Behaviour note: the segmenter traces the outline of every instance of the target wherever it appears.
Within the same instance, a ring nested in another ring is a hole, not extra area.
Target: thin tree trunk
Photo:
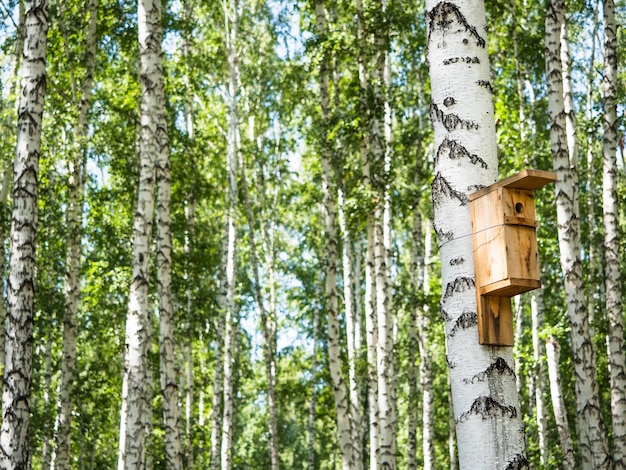
[[[433,362],[430,339],[428,333],[431,328],[429,319],[430,311],[426,301],[418,315],[417,324],[419,339],[418,346],[421,360],[420,365],[420,385],[422,392],[422,428],[423,470],[433,470],[435,466],[435,417],[433,371]],[[423,228],[424,244],[422,286],[424,296],[426,300],[430,294],[430,260],[432,253],[431,221],[425,218]]]
[[[55,426],[56,447],[52,459],[54,467],[59,470],[70,469],[71,418],[72,414],[72,396],[76,371],[77,347],[77,317],[79,308],[81,236],[84,184],[84,156],[86,151],[87,119],[91,103],[97,44],[96,30],[97,20],[97,0],[90,0],[86,63],[86,74],[79,103],[74,84],[72,94],[74,103],[78,106],[77,136],[72,149],[72,159],[70,167],[67,219],[68,246],[66,255],[67,263],[65,286],[65,310],[63,324],[63,347],[59,393],[58,411]],[[69,45],[66,38],[65,47],[67,51]]]
[[[556,423],[560,441],[561,449],[563,456],[563,467],[566,469],[573,469],[576,467],[574,454],[565,404],[562,393],[559,369],[559,345],[553,338],[549,338],[546,342],[546,350],[549,378],[551,399]]]
[[[143,469],[145,464],[146,429],[151,407],[148,397],[152,395],[149,381],[147,356],[151,341],[152,322],[149,301],[149,272],[150,242],[154,213],[155,179],[157,160],[161,151],[167,148],[167,131],[165,126],[164,91],[161,52],[162,31],[160,26],[161,12],[160,0],[138,0],[138,31],[141,71],[140,76],[142,89],[141,110],[141,127],[139,143],[140,163],[140,175],[138,199],[134,223],[133,270],[126,327],[126,347],[122,410],[123,414],[121,418],[119,469]]]
[[[433,183],[434,227],[439,239],[443,290],[441,305],[445,325],[460,467],[474,470],[500,468],[528,468],[519,400],[516,388],[511,347],[480,346],[478,342],[475,282],[468,194],[495,181],[498,173],[495,125],[485,27],[486,23],[483,1],[472,2],[471,8],[466,2],[437,2],[430,0],[426,2],[428,29],[428,54],[432,91],[431,117],[435,130],[435,177]]]
[[[540,463],[545,466],[548,462],[548,431],[544,400],[546,369],[544,359],[544,346],[539,337],[539,331],[543,324],[543,304],[542,300],[543,290],[538,290],[533,292],[531,299],[531,311],[533,354],[533,360],[535,364],[534,383],[535,412],[536,416],[538,437],[540,453]]]
[[[624,337],[620,258],[620,242],[618,214],[616,149],[618,144],[616,99],[618,78],[617,71],[617,28],[613,0],[603,0],[605,33],[604,54],[604,116],[603,125],[604,129],[603,148],[603,204],[606,308],[609,325],[607,339],[611,392],[611,402],[613,441],[613,456],[615,468],[626,468],[626,363]]]
[[[237,331],[235,296],[237,234],[236,233],[236,213],[238,197],[238,173],[239,131],[238,97],[239,87],[239,78],[238,59],[236,50],[238,38],[238,0],[230,0],[224,4],[227,58],[229,76],[228,91],[228,125],[227,148],[228,200],[227,227],[227,252],[225,284],[226,294],[225,304],[226,308],[224,337],[223,380],[223,403],[221,439],[220,450],[222,470],[230,470],[232,463],[232,449],[234,426],[234,398],[233,394],[234,384],[234,376],[235,346]]]
[[[28,468],[29,460],[29,440],[30,397],[32,378],[35,254],[38,214],[38,176],[42,129],[41,125],[46,87],[46,37],[48,26],[48,0],[31,0],[25,2],[25,27],[21,89],[18,116],[16,157],[14,164],[13,205],[11,229],[10,270],[7,286],[7,316],[5,338],[5,363],[2,400],[2,424],[0,430],[0,467],[7,470]]]
[[[571,337],[575,378],[575,389],[577,408],[577,424],[583,469],[612,469],[605,426],[602,418],[595,374],[596,362],[590,334],[584,295],[582,266],[580,256],[580,226],[578,200],[578,180],[573,115],[571,108],[567,74],[562,65],[567,62],[567,50],[561,47],[567,43],[566,36],[565,5],[563,0],[551,0],[548,4],[545,26],[546,38],[546,65],[548,81],[548,108],[551,125],[550,132],[554,169],[557,173],[556,198],[559,244],[561,253],[561,266],[563,272],[568,314],[571,326]]]
[[[308,470],[315,470],[315,421],[318,395],[317,388],[317,372],[318,364],[317,357],[318,353],[319,323],[319,308],[313,307],[313,335],[312,339],[313,343],[313,348],[311,362],[311,397],[309,405],[308,428]],[[318,298],[322,297],[319,287],[318,290]]]
[[[352,434],[347,390],[342,371],[340,335],[336,279],[337,269],[338,248],[337,225],[337,212],[335,198],[337,194],[335,176],[331,161],[331,149],[325,136],[330,126],[329,56],[326,50],[326,40],[327,30],[325,6],[322,0],[316,0],[315,7],[317,34],[324,49],[320,63],[319,78],[319,88],[322,113],[322,140],[320,153],[322,168],[323,215],[323,226],[325,243],[325,294],[328,328],[328,349],[330,373],[333,389],[336,414],[338,441],[342,459],[342,468],[345,470],[354,469],[354,447],[357,443],[352,442]]]
[[[366,221],[365,290],[365,322],[367,353],[367,392],[369,436],[369,470],[378,470],[380,456],[377,364],[377,333],[376,304],[377,306],[375,285],[376,279],[374,257],[374,216],[368,211]],[[367,190],[371,190],[371,175],[369,153],[370,142],[369,133],[370,126],[369,121],[368,104],[369,86],[367,74],[367,65],[365,23],[365,14],[362,0],[356,0],[356,7],[358,20],[357,37],[359,45],[358,62],[359,84],[359,108],[362,121],[361,125],[360,154],[362,170],[362,186]]]
[[[254,291],[257,305],[260,315],[263,338],[263,350],[268,399],[269,419],[270,470],[279,470],[279,452],[276,402],[275,379],[275,361],[271,326],[263,297],[262,289],[259,272],[259,264],[254,231],[255,221],[249,197],[245,167],[245,163],[240,156],[241,185],[243,201],[247,220],[250,252],[254,283]],[[269,266],[270,280],[273,276],[273,264],[270,260]],[[270,242],[270,249],[273,248]]]

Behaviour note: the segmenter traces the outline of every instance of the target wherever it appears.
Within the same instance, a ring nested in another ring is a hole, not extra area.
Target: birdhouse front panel
[[[510,297],[540,287],[539,275],[538,252],[535,232],[537,224],[535,219],[534,198],[531,191],[501,187],[494,187],[492,191],[487,192],[480,197],[469,202],[472,214],[476,283],[480,295],[493,295]]]

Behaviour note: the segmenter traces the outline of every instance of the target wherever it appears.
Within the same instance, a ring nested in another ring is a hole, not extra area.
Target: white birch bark
[[[563,457],[563,468],[568,469],[572,469],[576,468],[575,458],[571,440],[566,408],[562,392],[559,369],[559,344],[552,338],[546,339],[546,352],[552,405],[560,441],[562,455]]]
[[[149,34],[156,43],[154,54],[154,75],[152,81],[154,87],[155,101],[152,110],[159,132],[157,136],[156,172],[157,200],[156,220],[157,226],[156,240],[157,250],[157,274],[159,317],[159,344],[161,395],[163,408],[163,416],[165,431],[165,459],[168,470],[183,470],[183,458],[179,400],[178,373],[176,362],[176,340],[175,335],[176,323],[172,295],[172,242],[171,219],[171,194],[172,188],[167,125],[166,102],[161,42],[163,35],[161,23],[161,0],[155,0],[146,18]]]
[[[61,374],[58,408],[55,426],[55,447],[52,461],[55,469],[70,469],[70,444],[71,440],[72,398],[76,369],[77,349],[77,318],[79,306],[80,278],[81,235],[84,183],[84,158],[87,134],[87,118],[91,103],[97,44],[96,29],[98,0],[90,0],[88,10],[89,17],[86,62],[86,73],[79,101],[75,83],[72,88],[73,101],[79,110],[76,129],[76,137],[72,150],[72,159],[70,166],[67,219],[68,246],[66,256],[67,263],[65,285],[65,309],[63,325],[63,336]],[[65,43],[66,50],[70,46],[66,38]]]
[[[311,390],[311,396],[309,404],[308,425],[308,440],[307,444],[308,456],[308,470],[315,470],[315,421],[318,395],[317,388],[317,375],[318,363],[317,358],[319,347],[318,348],[319,326],[319,312],[318,308],[313,308],[312,330],[313,328],[312,336],[313,348],[311,362],[311,380],[310,384]],[[318,299],[322,297],[321,289],[317,288]],[[316,282],[318,286],[320,285]]]
[[[14,164],[13,205],[11,227],[10,270],[7,285],[7,314],[5,336],[5,363],[2,400],[2,424],[0,428],[0,467],[7,470],[28,468],[29,462],[29,433],[30,397],[32,376],[35,252],[38,217],[38,176],[41,141],[41,127],[46,85],[46,35],[48,27],[48,0],[25,1],[25,27],[21,87],[17,126],[17,146]]]
[[[368,210],[366,222],[365,289],[365,319],[367,362],[367,389],[369,440],[369,470],[378,470],[380,453],[379,440],[378,381],[377,376],[377,354],[378,332],[376,314],[376,292],[375,285],[376,279],[374,257],[374,219],[372,213]],[[370,142],[369,133],[368,102],[369,86],[367,74],[367,52],[365,30],[366,26],[364,6],[362,0],[356,0],[356,7],[358,20],[357,37],[359,48],[358,64],[360,109],[362,123],[361,125],[360,154],[362,170],[362,186],[368,191],[372,191],[369,152]]]
[[[435,466],[435,454],[434,450],[435,438],[435,418],[433,372],[433,361],[430,342],[428,333],[431,328],[429,320],[430,311],[428,306],[425,302],[418,315],[419,350],[421,359],[420,366],[420,385],[422,392],[422,432],[423,470],[433,470]],[[432,251],[432,238],[430,221],[425,218],[423,227],[424,243],[422,286],[424,297],[428,298],[430,294],[430,267]]]
[[[249,245],[254,284],[254,292],[260,316],[263,339],[263,352],[267,390],[269,417],[270,470],[279,470],[279,452],[275,382],[275,350],[271,322],[268,318],[268,314],[264,301],[259,271],[259,261],[256,248],[255,221],[249,196],[247,182],[245,166],[242,156],[240,156],[240,166],[242,195],[248,226]],[[267,268],[271,283],[273,276],[273,260],[269,260]],[[269,242],[271,252],[273,247]],[[272,258],[271,254],[267,255]]]
[[[348,227],[344,207],[344,189],[338,184],[338,213],[339,223],[342,239],[342,267],[344,294],[344,303],[347,343],[350,412],[352,439],[354,443],[354,454],[355,462],[363,462],[361,441],[363,437],[362,420],[362,406],[360,394],[361,389],[357,374],[356,366],[360,350],[360,336],[359,323],[356,317],[354,290],[353,255],[351,233]]]
[[[224,3],[225,27],[225,33],[229,77],[228,88],[228,124],[227,147],[228,198],[227,227],[227,252],[225,282],[225,305],[223,373],[223,401],[220,458],[222,470],[230,470],[232,463],[232,449],[234,425],[234,401],[233,390],[235,351],[235,347],[237,332],[235,296],[237,232],[236,216],[238,196],[238,163],[239,141],[239,121],[238,102],[239,80],[238,58],[236,49],[238,38],[238,0],[230,0]]]
[[[163,80],[161,54],[161,33],[153,29],[160,20],[160,0],[138,0],[138,33],[140,57],[140,78],[142,91],[141,104],[141,128],[139,141],[140,171],[138,202],[135,214],[134,227],[132,279],[129,298],[129,307],[126,324],[126,339],[125,370],[123,383],[122,408],[118,469],[143,469],[145,464],[146,421],[152,407],[148,399],[151,394],[147,371],[147,355],[151,339],[151,317],[149,301],[149,272],[150,242],[154,212],[155,181],[156,161],[163,146],[167,146],[167,131],[163,124],[163,117],[158,111],[164,100],[164,87],[156,84]]]
[[[482,1],[437,2],[430,0],[426,2],[428,29],[428,55],[432,92],[431,117],[435,130],[435,177],[433,183],[434,227],[439,239],[443,290],[441,306],[445,327],[460,467],[474,470],[501,468],[528,468],[524,446],[524,432],[515,380],[511,348],[482,346],[478,342],[474,270],[468,194],[494,182],[497,177],[496,137],[487,45],[484,5]]]
[[[611,405],[613,440],[613,456],[615,468],[626,468],[626,363],[624,337],[620,258],[620,242],[618,214],[616,149],[618,145],[616,96],[618,79],[617,36],[617,24],[615,16],[614,0],[603,0],[605,33],[603,93],[604,91],[603,186],[604,242],[606,309],[609,324],[607,339],[611,392]]]
[[[605,426],[602,418],[595,374],[596,360],[590,335],[584,295],[582,265],[580,257],[581,248],[578,197],[578,180],[575,137],[572,133],[575,125],[570,106],[565,104],[569,101],[569,86],[564,76],[563,62],[567,62],[567,52],[562,46],[567,42],[563,35],[565,20],[565,5],[563,0],[551,0],[548,4],[545,23],[546,43],[546,66],[548,82],[548,107],[550,122],[550,135],[554,169],[558,177],[556,184],[556,200],[559,242],[568,314],[570,322],[575,381],[577,427],[579,435],[579,446],[583,469],[597,469],[612,468]]]
[[[7,272],[5,242],[7,235],[4,229],[6,223],[8,211],[7,202],[9,192],[12,188],[13,176],[13,164],[8,164],[3,174],[3,180],[0,194],[0,279],[4,280]],[[11,96],[17,96],[16,91],[19,85],[22,60],[24,45],[24,34],[25,12],[24,2],[19,2],[18,11],[18,20],[14,53],[15,59],[10,89]],[[4,377],[5,357],[5,331],[6,315],[5,294],[0,297],[0,334],[0,377]],[[17,99],[14,105],[15,109],[14,117],[10,117],[8,124],[8,128],[13,128],[19,107],[19,102]]]
[[[329,67],[330,63],[328,53],[324,50],[320,61],[319,80],[319,88],[322,113],[322,140],[320,154],[322,169],[323,217],[323,227],[325,243],[325,288],[324,295],[326,303],[329,365],[334,397],[337,427],[337,435],[342,461],[342,469],[347,470],[355,468],[353,445],[359,444],[352,441],[352,435],[347,387],[342,372],[339,318],[338,317],[337,280],[338,239],[337,234],[337,211],[335,199],[337,193],[335,177],[331,161],[331,150],[325,135],[329,127],[330,112]],[[317,0],[315,6],[317,34],[323,46],[327,35],[326,13],[323,1]]]
[[[541,465],[547,465],[548,461],[548,436],[547,419],[544,401],[546,369],[544,359],[544,345],[539,336],[539,331],[543,324],[543,308],[542,297],[543,293],[542,289],[532,292],[531,301],[531,320],[533,351],[533,358],[535,365],[535,373],[534,386],[535,410],[538,437],[540,453],[540,461]]]

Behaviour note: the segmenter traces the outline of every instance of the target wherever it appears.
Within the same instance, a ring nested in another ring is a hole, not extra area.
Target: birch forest
[[[626,227],[625,102],[626,1],[621,0],[91,0],[0,0],[0,378],[2,385],[0,469],[239,470],[626,469],[626,375],[622,233]],[[498,226],[530,235],[507,244],[502,259],[530,244],[533,254],[518,262],[536,267],[536,279],[489,294],[477,273],[495,271],[499,255],[477,256],[475,217],[499,216],[497,206],[478,216],[469,207],[495,183],[520,173],[542,183],[503,183],[531,201]],[[511,331],[511,343],[478,341],[487,318],[497,331]]]

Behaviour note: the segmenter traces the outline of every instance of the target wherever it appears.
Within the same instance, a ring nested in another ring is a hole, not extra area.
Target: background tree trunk
[[[59,399],[55,430],[56,445],[52,459],[54,468],[61,470],[70,468],[71,425],[73,404],[72,397],[76,372],[77,349],[77,319],[79,307],[80,280],[81,237],[82,231],[83,197],[85,182],[83,177],[87,138],[87,119],[91,104],[96,56],[97,39],[96,35],[98,0],[90,0],[88,11],[89,16],[86,61],[86,73],[79,99],[76,84],[72,84],[72,96],[74,105],[78,107],[78,117],[76,127],[76,136],[72,146],[68,193],[67,225],[68,241],[66,258],[65,299],[65,308],[63,324],[63,338],[61,370],[61,381],[59,387]],[[67,33],[65,47],[69,48]]]
[[[30,398],[32,377],[35,253],[38,217],[38,177],[42,127],[41,127],[46,87],[46,36],[48,28],[48,0],[33,0],[25,2],[25,25],[21,89],[17,127],[17,148],[14,166],[13,205],[11,228],[10,269],[7,288],[7,314],[5,338],[5,361],[2,403],[2,424],[0,430],[0,467],[7,470],[28,468],[29,460],[29,440]]]
[[[624,339],[620,257],[620,243],[618,213],[616,149],[618,145],[616,100],[618,75],[617,40],[617,28],[613,0],[603,0],[605,33],[604,54],[604,116],[603,125],[604,129],[603,148],[603,200],[606,309],[609,324],[607,341],[611,390],[611,402],[613,437],[613,456],[615,468],[626,468],[626,363]]]
[[[565,5],[563,0],[550,0],[548,4],[545,23],[546,65],[548,84],[548,104],[553,165],[558,177],[556,184],[556,198],[559,244],[567,304],[567,311],[571,326],[572,351],[574,356],[575,388],[577,407],[577,424],[583,469],[612,469],[605,426],[602,418],[595,373],[596,361],[590,334],[584,296],[583,276],[580,255],[580,226],[578,200],[578,180],[574,128],[570,104],[566,106],[572,95],[565,95],[571,87],[565,86],[562,66],[567,52],[562,50],[562,45],[568,41],[563,37],[565,25]]]

